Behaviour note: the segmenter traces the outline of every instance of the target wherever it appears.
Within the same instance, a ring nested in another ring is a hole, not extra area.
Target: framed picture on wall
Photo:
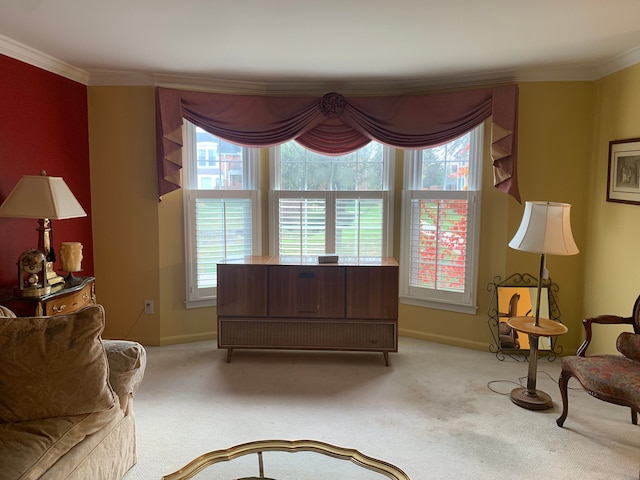
[[[640,138],[617,140],[609,142],[609,158],[607,192],[607,201],[640,205]]]

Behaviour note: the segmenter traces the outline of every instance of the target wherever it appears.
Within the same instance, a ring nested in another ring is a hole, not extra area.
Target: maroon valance
[[[516,173],[518,85],[504,86],[434,94],[390,96],[356,96],[347,98],[338,93],[328,93],[322,97],[237,95],[156,88],[158,187],[161,196],[180,187],[180,178],[183,117],[212,134],[231,142],[247,147],[269,147],[293,140],[312,150],[325,154],[338,155],[357,150],[373,140],[398,148],[413,149],[432,147],[453,140],[492,116],[491,149],[495,186],[520,202]]]

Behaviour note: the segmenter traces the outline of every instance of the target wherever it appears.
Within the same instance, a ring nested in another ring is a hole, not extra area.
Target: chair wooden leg
[[[565,421],[568,413],[568,382],[572,375],[564,370],[562,370],[559,379],[558,383],[562,399],[563,405],[563,410],[561,416],[555,421],[559,427],[563,427]]]

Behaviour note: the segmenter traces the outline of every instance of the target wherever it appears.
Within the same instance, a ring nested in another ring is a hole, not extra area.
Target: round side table
[[[538,341],[539,337],[553,337],[565,334],[569,330],[566,326],[559,322],[539,317],[537,326],[535,317],[511,317],[506,323],[518,332],[526,333],[529,338],[530,348],[527,387],[520,387],[512,390],[511,395],[512,402],[521,407],[532,410],[544,410],[552,407],[552,398],[546,393],[536,389],[537,364],[538,356]]]

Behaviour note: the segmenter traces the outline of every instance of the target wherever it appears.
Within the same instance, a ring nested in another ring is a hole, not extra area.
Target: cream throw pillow
[[[88,413],[107,410],[115,404],[116,397],[108,381],[108,363],[101,339],[101,334],[104,328],[104,308],[95,304],[76,313],[51,317],[34,317],[0,318],[0,422],[15,422]]]

